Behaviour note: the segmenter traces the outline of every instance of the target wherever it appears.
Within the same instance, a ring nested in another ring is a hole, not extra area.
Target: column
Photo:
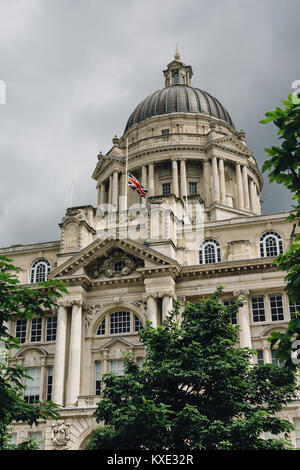
[[[147,297],[147,319],[151,321],[152,322],[152,326],[155,328],[157,327],[157,299],[154,293],[152,294],[148,294]]]
[[[153,163],[150,163],[149,166],[148,178],[149,178],[148,182],[148,186],[149,192],[148,191],[149,196],[154,196],[154,167]]]
[[[118,171],[114,171],[113,174],[113,180],[112,199],[112,204],[115,208],[116,211],[118,211],[118,204],[119,190]]]
[[[178,169],[177,160],[173,159],[175,160],[172,160],[172,193],[177,197],[179,197],[179,192],[178,173]]]
[[[205,204],[207,207],[210,203],[211,202],[210,197],[210,183],[209,185],[210,179],[210,161],[208,160],[204,160],[203,165],[203,178],[204,192]]]
[[[67,395],[66,406],[74,405],[80,392],[80,383],[81,361],[81,352],[82,330],[82,302],[79,300],[74,303],[72,307],[71,329],[70,336],[69,363],[68,377],[67,386]]]
[[[65,377],[66,355],[66,345],[67,323],[67,310],[66,306],[61,304],[58,309],[57,320],[57,331],[55,347],[55,353],[53,375],[53,396],[52,401],[62,406],[64,405],[64,391]]]
[[[227,203],[226,194],[225,176],[224,165],[224,161],[221,157],[219,160],[219,169],[220,187],[220,198],[222,203],[225,204]]]
[[[100,186],[98,183],[97,188],[97,207],[99,207],[101,203],[101,195],[100,190]]]
[[[248,185],[248,180],[247,169],[246,165],[243,165],[242,168],[242,173],[243,187],[244,201],[244,205],[245,209],[249,210],[250,208],[249,192]]]
[[[256,204],[256,198],[254,182],[253,180],[250,180],[250,197],[251,211],[256,214],[257,209]]]
[[[241,329],[240,334],[240,347],[247,347],[252,348],[250,321],[248,303],[248,299],[246,299],[243,306],[239,308],[238,315],[238,323]],[[240,300],[244,297],[249,297],[249,290],[240,290],[235,292],[234,291],[234,296]]]
[[[127,180],[127,175],[126,177],[125,173],[122,173],[120,179],[120,183],[119,202],[119,210],[121,211],[125,211],[126,209],[126,198],[124,192],[125,190],[126,192],[128,188],[127,187],[128,182],[125,180]],[[125,184],[126,181],[126,185]]]
[[[164,321],[166,318],[168,314],[173,308],[173,300],[171,295],[164,295],[162,299],[162,320]]]
[[[213,198],[212,196],[213,201],[215,201],[219,202],[220,200],[219,178],[218,170],[217,159],[214,155],[212,158],[212,164],[213,184]]]
[[[111,206],[112,203],[112,193],[113,181],[113,177],[114,176],[110,175],[109,180],[109,187],[108,202]]]
[[[142,178],[141,183],[144,188],[149,189],[148,187],[147,180],[147,167],[144,165],[142,168]],[[146,206],[146,198],[142,198],[142,205]]]
[[[104,204],[106,201],[106,196],[105,185],[103,182],[100,186],[100,204]]]
[[[181,197],[186,198],[187,194],[187,190],[186,171],[186,161],[185,159],[181,159],[180,162],[180,179],[181,193]]]
[[[243,209],[244,207],[244,200],[242,182],[241,172],[241,168],[240,164],[237,163],[236,166],[236,177],[237,195],[237,204],[238,208]]]
[[[256,201],[256,212],[259,216],[261,213],[261,206],[260,201],[259,192],[258,188],[256,184],[254,184],[255,189]]]

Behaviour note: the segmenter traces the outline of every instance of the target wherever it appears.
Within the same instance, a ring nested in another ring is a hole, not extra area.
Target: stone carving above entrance
[[[70,425],[64,423],[64,420],[58,420],[57,423],[53,424],[52,427],[52,431],[51,438],[53,445],[60,448],[66,446],[66,445],[70,439],[69,435],[69,431]]]
[[[99,258],[94,261],[85,268],[86,272],[90,278],[94,279],[98,279],[102,274],[109,278],[118,277],[122,277],[130,275],[134,271],[139,267],[142,267],[145,263],[141,260],[137,259],[132,256],[128,255],[120,249],[115,249],[107,256]]]

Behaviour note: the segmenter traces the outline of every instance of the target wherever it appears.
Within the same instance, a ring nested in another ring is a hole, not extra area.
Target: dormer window
[[[176,71],[174,74],[173,72],[173,84],[178,84],[179,82],[179,75]]]

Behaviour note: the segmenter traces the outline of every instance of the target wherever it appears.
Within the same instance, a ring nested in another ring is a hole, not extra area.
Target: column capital
[[[249,297],[250,293],[250,290],[244,289],[239,289],[241,290],[237,290],[233,292],[234,297],[238,297],[236,298],[243,297]]]

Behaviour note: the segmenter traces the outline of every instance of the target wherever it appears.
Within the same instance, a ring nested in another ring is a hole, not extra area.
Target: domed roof
[[[174,84],[157,91],[147,97],[137,106],[128,119],[125,132],[133,126],[151,117],[171,113],[190,113],[205,114],[224,121],[234,127],[233,121],[224,106],[214,97],[207,92],[194,87],[182,84]]]

